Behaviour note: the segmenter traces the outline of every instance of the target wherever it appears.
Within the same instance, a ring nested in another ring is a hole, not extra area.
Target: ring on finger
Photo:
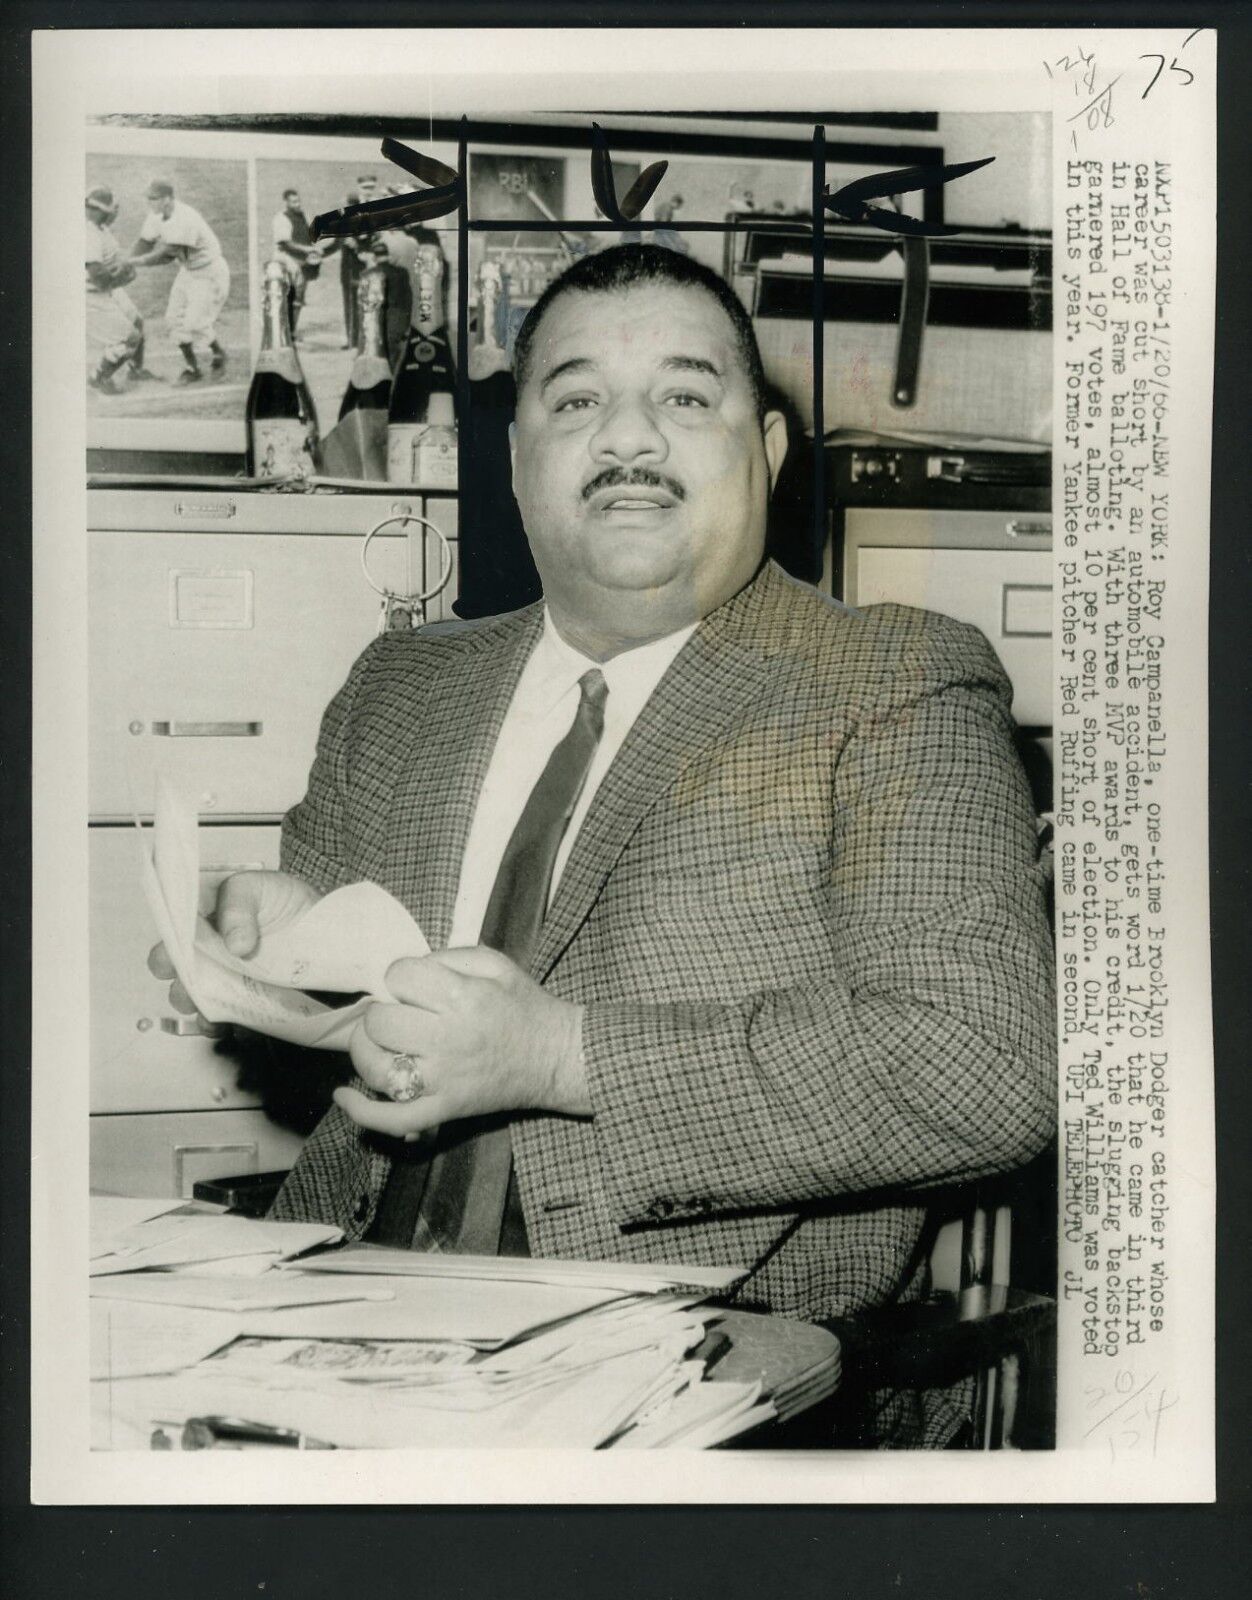
[[[408,1052],[393,1054],[388,1076],[387,1092],[392,1100],[403,1103],[417,1099],[426,1092],[426,1086],[416,1057]]]

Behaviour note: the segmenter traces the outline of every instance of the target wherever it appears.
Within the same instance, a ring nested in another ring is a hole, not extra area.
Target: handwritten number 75
[[[1145,55],[1141,55],[1139,59],[1156,59],[1159,64],[1151,80],[1141,95],[1141,99],[1145,99],[1166,69],[1164,54],[1152,53]],[[1189,85],[1194,79],[1194,73],[1179,65],[1175,57],[1169,64],[1168,70],[1183,76],[1186,80],[1184,86]]]
[[[1158,61],[1158,66],[1151,80],[1140,97],[1144,100],[1154,87],[1165,70],[1183,77],[1185,81],[1181,87],[1185,87],[1194,81],[1194,73],[1179,64],[1176,56],[1171,60],[1167,70],[1164,55],[1159,53],[1141,54],[1140,59],[1154,59]],[[1185,39],[1180,49],[1184,49],[1201,29],[1195,29]]]

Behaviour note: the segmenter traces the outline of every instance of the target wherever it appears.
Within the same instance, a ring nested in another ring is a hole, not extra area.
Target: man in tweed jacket
[[[515,1173],[534,1255],[743,1264],[752,1269],[740,1299],[800,1318],[823,1318],[891,1301],[914,1280],[928,1189],[1014,1167],[1046,1143],[1054,1113],[1051,955],[1032,806],[1012,742],[1009,683],[982,635],[964,624],[890,604],[853,613],[762,562],[767,497],[785,448],[781,417],[766,411],[751,325],[719,279],[667,251],[628,245],[583,263],[544,296],[519,340],[515,488],[557,631],[592,663],[696,624],[650,696],[595,793],[554,894],[528,972],[485,948],[444,952],[475,807],[519,677],[545,626],[543,605],[481,623],[384,635],[367,649],[326,714],[306,796],[285,821],[282,874],[245,876],[218,923],[244,949],[281,904],[366,878],[383,884],[410,908],[437,954],[392,967],[394,1005],[373,1007],[351,1050],[358,1076],[313,1134],[276,1202],[274,1216],[332,1221],[356,1239],[370,1228],[399,1139],[457,1116],[509,1110]],[[405,1105],[385,1097],[396,1053],[420,1058],[426,1093]]]

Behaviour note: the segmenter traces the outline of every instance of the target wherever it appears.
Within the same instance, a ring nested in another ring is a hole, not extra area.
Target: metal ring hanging
[[[383,598],[401,605],[423,605],[443,590],[451,578],[454,560],[450,541],[440,528],[429,520],[411,513],[400,513],[382,520],[365,535],[360,554],[362,570],[368,585]],[[438,580],[431,588],[410,594],[406,594],[383,587],[376,583],[369,571],[367,557],[369,546],[373,538],[389,525],[416,522],[436,534],[441,546],[441,572]]]

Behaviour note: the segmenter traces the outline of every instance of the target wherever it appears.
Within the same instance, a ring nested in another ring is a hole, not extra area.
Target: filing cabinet
[[[426,517],[448,538],[452,579],[426,609],[430,621],[448,615],[457,590],[455,497],[383,494],[265,495],[215,488],[96,489],[89,493],[89,840],[91,1015],[91,1181],[98,1189],[165,1196],[188,1194],[198,1178],[288,1167],[299,1150],[299,1137],[271,1120],[256,1093],[239,1085],[236,1057],[218,1045],[217,1031],[171,1010],[164,986],[146,972],[146,953],[157,937],[139,884],[139,839],[132,817],[150,815],[158,771],[189,795],[200,810],[201,907],[211,908],[219,880],[233,870],[277,867],[281,815],[303,795],[323,710],[378,627],[383,601],[372,585],[406,594],[435,586],[445,554],[437,539],[409,516]]]
[[[358,509],[362,533],[257,531],[248,516],[209,531],[163,531],[133,526],[92,531],[89,543],[91,614],[89,654],[90,804],[95,820],[122,820],[151,808],[153,774],[160,770],[195,799],[201,813],[224,818],[279,817],[302,795],[322,712],[379,622],[381,601],[361,570],[362,534],[390,512],[387,505]],[[379,586],[409,594],[422,585],[422,561],[437,573],[439,556],[416,525],[395,524],[370,543],[369,575]],[[301,497],[289,521],[320,508],[317,497]],[[456,591],[450,586],[428,610],[436,620]],[[448,525],[448,501],[430,518]],[[296,497],[272,497],[290,507]]]
[[[194,1183],[202,1179],[290,1169],[299,1152],[301,1139],[257,1109],[147,1115],[93,1115],[90,1120],[90,1167],[92,1188],[102,1193],[191,1198]]]

